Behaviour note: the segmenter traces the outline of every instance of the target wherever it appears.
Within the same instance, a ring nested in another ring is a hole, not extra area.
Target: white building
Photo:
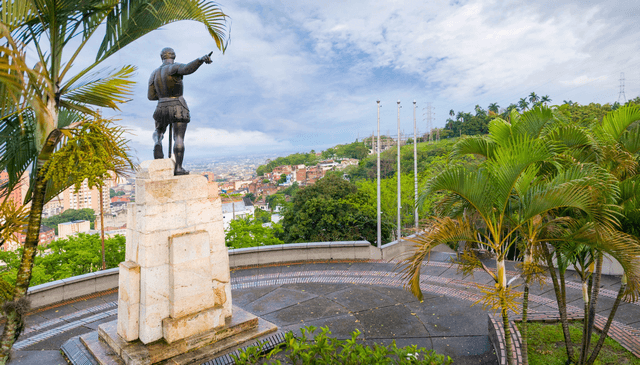
[[[231,220],[236,219],[248,217],[254,217],[254,212],[255,208],[253,204],[249,198],[246,197],[239,201],[230,202],[222,204],[223,224],[225,230],[229,228]]]

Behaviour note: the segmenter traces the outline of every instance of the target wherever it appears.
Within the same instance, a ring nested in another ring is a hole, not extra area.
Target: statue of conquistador
[[[154,159],[164,158],[162,140],[167,127],[172,123],[174,142],[173,151],[175,155],[175,166],[174,175],[185,175],[190,173],[182,168],[182,164],[184,156],[184,136],[190,119],[189,110],[183,96],[183,87],[182,80],[184,75],[192,74],[204,63],[210,64],[212,62],[210,58],[211,53],[186,64],[175,63],[175,51],[168,47],[161,50],[162,65],[152,73],[149,80],[148,95],[148,100],[158,100],[157,107],[153,115],[155,122],[155,130],[153,137],[155,143],[154,150]]]

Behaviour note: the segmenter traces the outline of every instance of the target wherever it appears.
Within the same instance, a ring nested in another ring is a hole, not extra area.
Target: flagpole
[[[400,240],[401,236],[401,172],[400,141],[400,99],[397,103],[398,107],[397,116],[398,116],[397,125],[397,240]]]
[[[381,241],[382,237],[381,230],[381,196],[380,173],[380,106],[380,100],[377,100],[377,162],[377,247],[381,249]]]

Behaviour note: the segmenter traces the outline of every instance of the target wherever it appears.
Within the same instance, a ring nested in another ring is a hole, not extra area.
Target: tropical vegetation
[[[421,299],[420,278],[421,264],[433,247],[446,242],[455,247],[461,242],[466,242],[461,259],[464,272],[471,273],[476,269],[484,270],[495,280],[493,289],[482,289],[485,295],[481,301],[484,306],[501,312],[510,364],[514,361],[510,341],[508,318],[509,311],[518,311],[516,302],[523,296],[523,343],[527,341],[526,316],[529,284],[540,277],[545,268],[540,263],[559,270],[548,270],[554,284],[566,344],[567,358],[575,364],[594,364],[621,299],[636,300],[640,286],[640,240],[632,228],[638,225],[640,190],[638,176],[638,152],[640,148],[640,108],[635,106],[622,107],[606,115],[601,121],[591,117],[576,124],[560,110],[541,105],[521,113],[513,109],[507,120],[497,116],[489,123],[489,135],[463,138],[454,145],[454,155],[475,155],[481,158],[477,165],[450,164],[428,181],[421,194],[420,203],[436,195],[440,197],[435,216],[428,221],[426,229],[414,239],[416,250],[402,265],[406,285]],[[603,258],[605,254],[617,260],[625,270],[618,297],[597,344],[591,349],[589,340],[593,331]],[[563,274],[571,263],[582,279],[585,316],[583,323],[584,339],[578,355],[573,353],[568,328]],[[517,247],[522,258],[521,275],[524,281],[524,293],[514,290],[514,278],[507,278],[504,260]],[[495,270],[490,269],[475,256],[476,248],[487,248],[495,254]]]
[[[433,350],[426,350],[415,345],[398,348],[394,340],[390,345],[373,344],[371,347],[361,343],[359,336],[361,332],[356,329],[349,339],[341,340],[331,336],[331,332],[328,327],[318,328],[314,326],[306,326],[300,329],[301,335],[295,337],[291,331],[285,333],[285,340],[283,344],[270,350],[264,350],[268,344],[266,342],[240,350],[231,355],[237,365],[268,364],[295,364],[376,365],[408,365],[412,364],[437,365],[448,365],[453,363],[450,357],[438,354]]]
[[[2,43],[0,49],[0,169],[6,169],[10,178],[3,188],[11,192],[25,170],[31,169],[31,187],[27,200],[31,202],[26,239],[11,299],[2,307],[7,321],[0,342],[0,364],[6,363],[11,346],[21,333],[24,312],[28,306],[25,297],[30,282],[37,249],[43,204],[68,186],[81,184],[86,178],[90,186],[102,187],[102,181],[113,173],[120,174],[135,167],[128,156],[122,128],[101,117],[98,107],[117,109],[119,104],[128,101],[132,87],[131,77],[135,70],[133,66],[97,71],[100,64],[119,50],[153,30],[172,22],[182,20],[193,20],[203,23],[220,50],[226,49],[226,16],[215,3],[205,0],[166,1],[162,0],[120,1],[91,0],[82,2],[67,2],[16,0],[0,4]],[[74,65],[88,45],[97,41],[99,45],[95,62],[72,75]],[[36,65],[31,68],[28,64],[26,52],[27,46],[35,50]],[[20,221],[25,212],[15,211],[15,219],[9,216],[7,221]]]

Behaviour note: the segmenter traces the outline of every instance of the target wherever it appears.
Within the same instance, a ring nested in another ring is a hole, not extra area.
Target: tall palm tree
[[[527,98],[521,98],[518,102],[518,106],[521,112],[522,110],[522,112],[526,111],[529,105],[529,104],[526,99]]]
[[[528,97],[529,98],[529,102],[533,105],[535,105],[540,99],[538,95],[534,92],[531,92]]]
[[[455,116],[455,112],[452,108],[449,112],[449,114],[451,117]]]
[[[421,201],[434,194],[443,194],[441,217],[434,219],[431,228],[410,240],[417,243],[415,253],[402,264],[405,279],[414,294],[421,299],[420,270],[422,262],[436,245],[444,243],[456,243],[460,241],[486,246],[495,252],[496,268],[495,273],[467,255],[470,265],[483,268],[495,281],[495,289],[485,291],[484,305],[501,311],[506,339],[506,348],[510,364],[514,362],[511,344],[508,310],[515,310],[515,299],[518,295],[509,287],[505,267],[506,254],[518,238],[517,232],[532,219],[563,207],[569,207],[583,211],[590,216],[595,215],[591,191],[603,189],[605,171],[592,165],[560,168],[553,178],[542,181],[535,181],[543,166],[555,156],[554,146],[536,136],[550,120],[550,110],[538,110],[526,113],[520,118],[512,117],[510,123],[498,118],[491,121],[489,137],[465,138],[456,144],[455,153],[460,154],[473,153],[486,157],[477,169],[461,166],[449,166],[429,181],[421,195]]]
[[[117,132],[101,121],[95,107],[117,108],[118,103],[127,101],[132,87],[131,76],[136,68],[129,66],[110,72],[94,72],[96,66],[125,46],[163,25],[180,20],[193,20],[203,23],[219,49],[226,49],[226,16],[215,3],[208,0],[95,0],[62,2],[54,1],[15,0],[0,5],[5,46],[8,50],[17,49],[15,61],[24,53],[19,44],[28,44],[35,50],[38,63],[32,69],[18,63],[0,63],[0,79],[10,79],[18,73],[26,87],[0,87],[0,99],[3,108],[0,114],[0,169],[7,169],[10,174],[8,189],[22,172],[31,166],[31,208],[21,264],[18,273],[12,301],[4,306],[7,320],[0,342],[0,364],[5,364],[11,347],[20,334],[25,310],[24,300],[29,284],[38,240],[42,209],[47,200],[69,184],[54,166],[69,167],[63,163],[53,164],[51,159],[70,142],[72,147],[82,145],[81,136],[104,134],[114,139],[97,156],[108,158],[108,151],[122,146]],[[102,37],[94,63],[74,75],[70,75],[71,68],[90,40]],[[5,101],[15,99],[23,108],[19,110]],[[68,175],[83,176],[82,169],[78,169]],[[73,41],[80,40],[70,50],[68,46]],[[85,128],[88,120],[96,121]],[[21,89],[19,96],[14,90]]]
[[[548,95],[546,95],[541,97],[540,102],[544,103],[544,106],[547,106],[547,102],[548,103],[552,101]]]
[[[496,103],[492,103],[488,106],[488,110],[496,114],[499,112],[499,105]]]

